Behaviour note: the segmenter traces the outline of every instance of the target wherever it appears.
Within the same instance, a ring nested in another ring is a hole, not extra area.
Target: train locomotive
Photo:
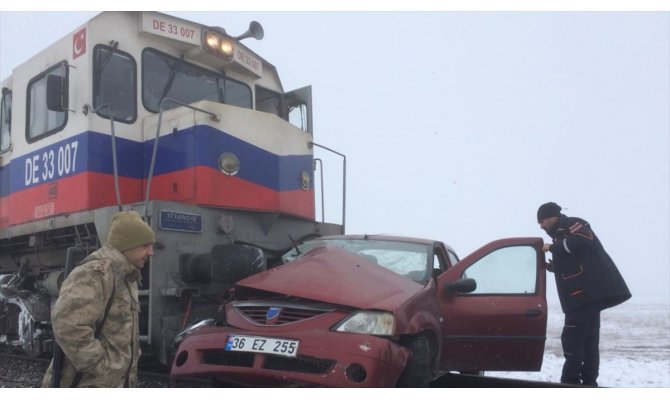
[[[344,213],[341,223],[329,223],[316,217],[315,146],[330,150],[313,142],[311,87],[285,92],[275,67],[240,42],[248,37],[263,38],[262,26],[254,21],[246,33],[232,37],[223,28],[207,26],[159,12],[103,12],[14,69],[10,76],[1,81],[0,124],[0,346],[37,356],[50,354],[54,340],[50,326],[50,311],[66,273],[105,242],[112,215],[119,210],[137,210],[156,232],[157,242],[149,268],[143,268],[140,295],[140,338],[144,353],[168,364],[174,337],[190,323],[215,314],[233,282],[276,265],[292,244],[316,236],[344,233]]]

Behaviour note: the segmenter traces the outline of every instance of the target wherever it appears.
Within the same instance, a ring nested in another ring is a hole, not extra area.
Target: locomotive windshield
[[[142,56],[142,72],[143,80],[142,97],[145,107],[152,112],[159,112],[159,105],[162,99],[169,97],[187,104],[202,100],[209,100],[251,109],[251,91],[249,87],[242,83],[165,54],[152,49],[146,49]],[[164,107],[168,109],[178,106],[174,103],[167,102]]]

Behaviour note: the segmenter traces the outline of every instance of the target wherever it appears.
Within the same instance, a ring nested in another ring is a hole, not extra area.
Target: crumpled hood
[[[364,258],[334,247],[323,247],[312,250],[301,258],[290,263],[254,275],[237,282],[236,285],[313,300],[365,309],[375,309],[393,311],[419,291],[423,286],[409,279],[396,274]]]

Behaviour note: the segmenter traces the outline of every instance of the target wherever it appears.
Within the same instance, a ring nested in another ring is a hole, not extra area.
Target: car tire
[[[405,346],[410,349],[411,354],[401,375],[397,383],[396,387],[410,387],[415,388],[428,387],[432,378],[433,362],[433,353],[430,339],[425,335],[418,335],[412,337]]]

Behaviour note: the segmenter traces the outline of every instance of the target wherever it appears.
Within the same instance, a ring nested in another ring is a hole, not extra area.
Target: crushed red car
[[[344,235],[319,238],[302,244],[283,257],[284,264],[238,281],[235,285],[233,299],[225,305],[225,320],[205,320],[180,334],[170,374],[173,381],[205,377],[215,382],[246,386],[386,387],[424,387],[448,371],[473,372],[509,370],[539,371],[542,363],[547,321],[543,243],[541,238],[511,238],[490,243],[460,261],[453,249],[439,241],[379,235]]]

